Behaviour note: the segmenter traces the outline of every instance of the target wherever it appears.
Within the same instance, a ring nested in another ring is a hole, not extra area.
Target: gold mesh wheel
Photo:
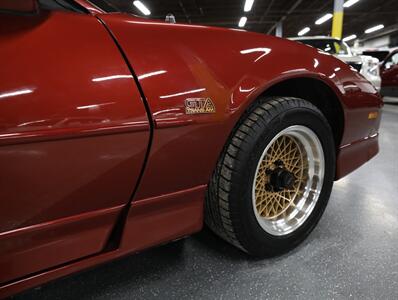
[[[324,156],[321,144],[315,133],[309,128],[297,125],[287,128],[278,134],[267,146],[259,160],[253,182],[253,206],[257,219],[264,230],[274,235],[282,235],[290,233],[299,227],[308,217],[311,213],[319,196],[322,185],[324,173]]]
[[[272,219],[284,213],[290,205],[294,205],[294,200],[298,197],[303,194],[304,188],[308,177],[307,172],[308,165],[307,158],[294,138],[284,135],[274,141],[261,162],[259,171],[256,177],[256,189],[255,194],[257,210],[260,216],[268,219]],[[277,162],[280,162],[283,167],[294,176],[294,183],[292,187],[284,189],[281,191],[274,191],[270,186],[271,172],[280,167]]]

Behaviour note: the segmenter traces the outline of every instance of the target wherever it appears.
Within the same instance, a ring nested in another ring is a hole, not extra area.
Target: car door
[[[386,59],[381,68],[382,86],[382,94],[386,96],[398,96],[398,52],[394,52]]]
[[[142,169],[149,141],[150,126],[144,105],[132,75],[113,39],[99,20],[78,8],[60,0],[34,14],[7,12],[0,13],[0,275],[0,285],[61,264],[101,252],[107,244],[111,232],[123,207],[128,203]]]

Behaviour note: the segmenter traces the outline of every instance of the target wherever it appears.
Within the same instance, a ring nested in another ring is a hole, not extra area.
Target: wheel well
[[[337,96],[329,86],[319,80],[310,78],[294,78],[278,83],[266,90],[263,94],[263,96],[273,96],[296,97],[301,98],[310,102],[318,108],[324,115],[328,121],[332,129],[336,148],[338,148],[341,142],[344,126],[344,115],[342,106]]]

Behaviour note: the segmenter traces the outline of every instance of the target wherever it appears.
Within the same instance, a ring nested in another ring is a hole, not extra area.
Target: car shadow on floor
[[[203,255],[205,260],[221,259],[233,263],[241,263],[247,260],[253,260],[249,256],[231,246],[217,237],[206,228],[199,233],[187,239],[180,240],[119,259],[82,272],[49,283],[37,288],[28,291],[14,297],[11,299],[91,299],[100,298],[112,294],[115,290],[129,288],[133,294],[140,292],[134,289],[141,289],[147,284],[156,284],[157,279],[161,278],[171,272],[180,272],[182,277],[192,261],[190,255]]]
[[[126,293],[130,295],[141,295],[143,289],[156,286],[160,282],[170,280],[165,278],[171,274],[181,278],[189,274],[191,268],[199,263],[204,264],[215,264],[243,266],[254,265],[261,259],[253,258],[232,246],[215,235],[205,227],[202,231],[188,238],[177,241],[122,258],[79,273],[71,275],[30,290],[14,297],[12,299],[85,299],[112,298],[120,298],[120,293]],[[298,252],[297,248],[287,254],[263,261],[263,266]],[[196,278],[200,280],[206,280],[203,274],[203,270],[199,269]]]

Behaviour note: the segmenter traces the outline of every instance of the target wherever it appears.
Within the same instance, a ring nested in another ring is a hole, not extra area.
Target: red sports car
[[[123,13],[108,13],[107,1],[65,0],[0,0],[0,266],[0,298],[109,260],[189,235],[200,230],[204,223],[222,238],[251,255],[266,256],[282,253],[298,245],[314,228],[326,207],[334,181],[354,170],[378,153],[378,132],[382,102],[375,88],[357,72],[327,53],[284,39],[238,30],[176,24],[139,18]]]

